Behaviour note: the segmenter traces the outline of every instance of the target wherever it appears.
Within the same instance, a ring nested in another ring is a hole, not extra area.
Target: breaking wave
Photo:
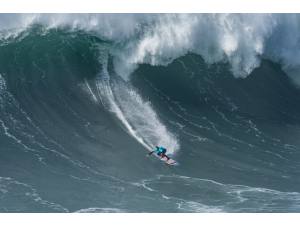
[[[111,14],[40,14],[4,14],[0,20],[0,209],[4,212],[299,212],[299,159],[300,93],[297,85],[299,62],[299,16],[275,14]],[[168,167],[154,157],[144,157],[156,145],[165,146],[173,158],[180,163],[178,167]]]

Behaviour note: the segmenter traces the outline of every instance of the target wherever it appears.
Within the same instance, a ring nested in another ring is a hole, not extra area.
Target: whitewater
[[[7,212],[165,212],[300,212],[299,146],[300,118],[299,62],[300,16],[292,14],[2,14],[0,18],[0,212]],[[169,167],[155,157],[145,157],[157,145],[167,147],[169,155],[179,162],[178,166]]]

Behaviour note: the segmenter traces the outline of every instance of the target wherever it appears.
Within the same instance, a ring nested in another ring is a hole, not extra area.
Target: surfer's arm
[[[153,154],[155,151],[156,150],[152,151],[149,153],[147,154],[149,155]]]

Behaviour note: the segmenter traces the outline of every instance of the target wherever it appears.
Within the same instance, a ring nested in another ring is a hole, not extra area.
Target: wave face
[[[118,15],[21,15],[7,14],[2,16],[0,26],[0,212],[300,212],[300,189],[299,172],[300,92],[297,86],[298,50],[298,35],[288,33],[299,26],[297,15],[233,15],[168,15]],[[175,167],[167,167],[155,158],[144,156],[156,145],[164,145],[180,165]]]

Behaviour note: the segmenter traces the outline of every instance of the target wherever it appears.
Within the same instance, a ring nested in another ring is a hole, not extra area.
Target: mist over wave
[[[294,80],[298,81],[299,63],[299,34],[299,15],[295,14],[178,14],[77,14],[8,14],[1,16],[0,27],[3,32],[2,38],[7,38],[24,30],[34,24],[45,24],[45,29],[63,27],[82,30],[97,34],[101,39],[112,41],[116,47],[111,53],[115,55],[115,64],[117,72],[128,79],[129,74],[136,68],[137,64],[146,63],[153,65],[166,65],[175,59],[188,53],[195,53],[201,55],[208,64],[225,61],[230,63],[233,74],[237,77],[245,77],[259,66],[262,58],[268,59],[282,64],[283,68]]]

